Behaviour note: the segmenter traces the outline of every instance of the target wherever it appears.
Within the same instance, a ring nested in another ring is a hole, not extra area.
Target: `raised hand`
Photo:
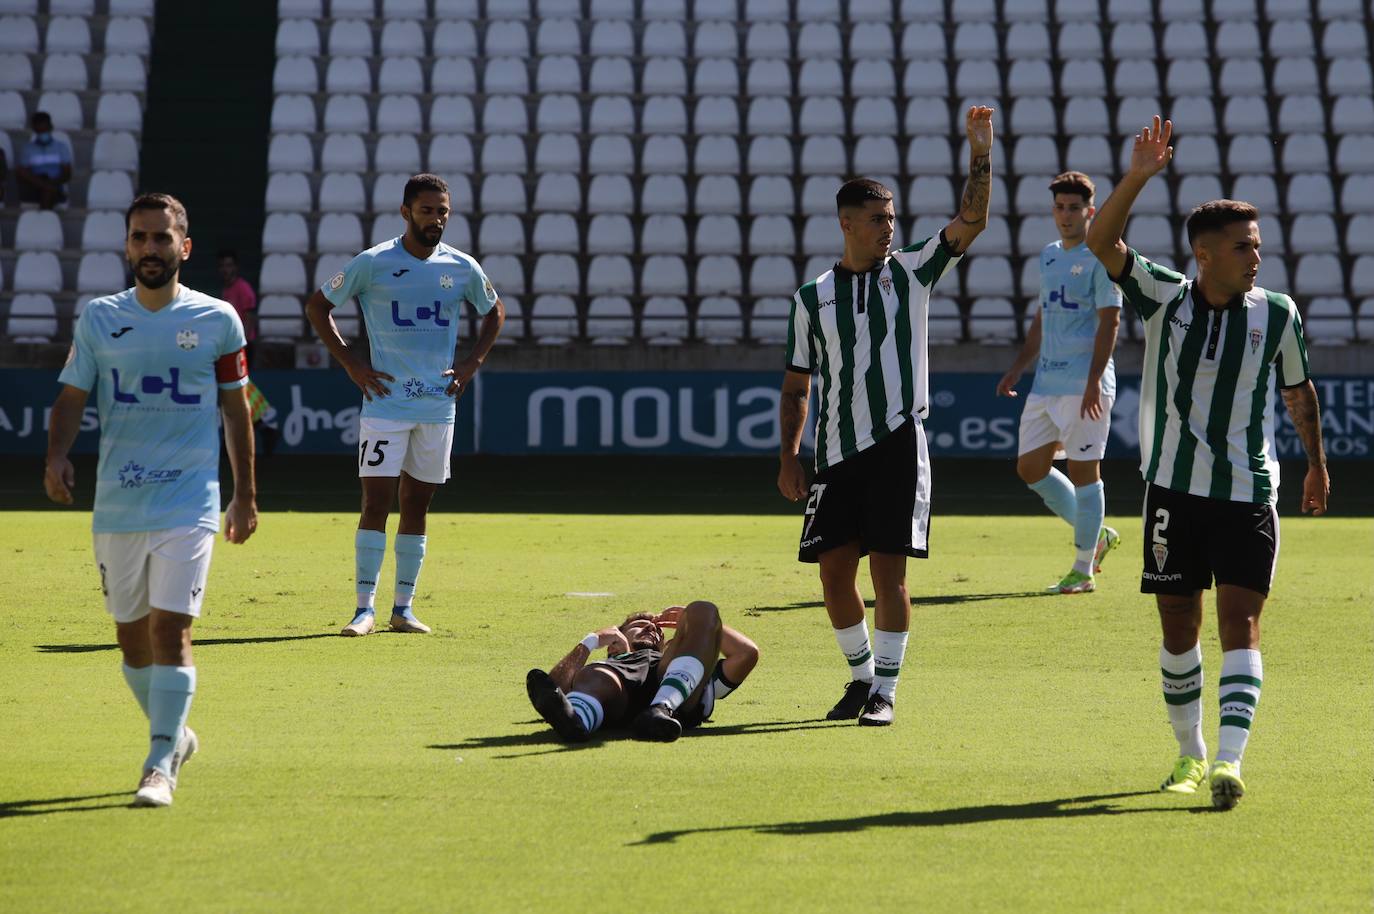
[[[598,637],[599,647],[606,648],[609,654],[613,655],[628,652],[630,645],[624,634],[615,626],[609,626],[596,632]]]
[[[966,117],[966,134],[970,144],[971,155],[976,156],[988,154],[991,149],[993,138],[992,116],[994,109],[990,107],[974,105],[969,108]]]
[[[1152,122],[1136,135],[1128,174],[1143,178],[1149,178],[1163,169],[1171,160],[1173,153],[1173,147],[1169,145],[1172,135],[1172,122],[1168,120],[1161,121],[1160,115],[1155,115]]]

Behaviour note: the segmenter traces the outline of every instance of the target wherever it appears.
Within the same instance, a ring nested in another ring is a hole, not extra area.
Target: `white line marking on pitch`
[[[573,597],[608,597],[615,596],[615,594],[611,592],[567,592],[564,596]]]

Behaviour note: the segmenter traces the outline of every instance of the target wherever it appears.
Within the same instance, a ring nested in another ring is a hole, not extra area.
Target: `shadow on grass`
[[[752,832],[762,835],[815,835],[859,832],[874,828],[902,828],[961,825],[1029,819],[1047,819],[1121,815],[1157,812],[1175,812],[1194,813],[1215,811],[1210,807],[1184,806],[1154,806],[1142,808],[1130,808],[1117,805],[1113,801],[1158,794],[1152,790],[1065,798],[1017,804],[997,804],[922,811],[903,811],[859,817],[711,827],[655,832],[628,846],[672,843],[682,837],[730,832]]]
[[[939,595],[917,595],[910,598],[911,606],[931,606],[948,605],[1004,599],[1016,599],[1053,596],[1056,594],[1046,591],[1028,591],[1021,592]],[[757,606],[746,609],[744,613],[776,612],[825,607],[824,602],[819,600],[794,603],[776,606]],[[864,600],[866,608],[874,608],[876,604],[873,599]]]
[[[551,729],[542,729],[527,733],[516,733],[471,737],[455,743],[431,744],[425,748],[447,751],[454,751],[532,747],[548,747],[535,751],[493,755],[492,759],[515,759],[567,751],[593,749],[609,742],[616,742],[632,738],[628,728],[612,727],[597,732],[595,738],[585,743],[563,743]],[[829,721],[822,719],[796,721],[773,721],[721,726],[707,725],[684,732],[684,738],[691,738],[785,732],[853,725],[847,721]],[[542,723],[541,720],[520,723]]]
[[[32,800],[0,801],[0,819],[12,817],[45,815],[61,813],[97,811],[124,807],[131,808],[132,800],[130,791],[111,793]],[[106,800],[115,797],[121,798],[120,802],[99,803],[94,805],[63,805],[66,804],[83,804],[95,800]]]
[[[193,647],[199,647],[221,645],[259,644],[339,637],[335,632],[302,635],[270,636],[235,638],[217,638],[193,639]],[[36,650],[42,653],[85,653],[118,650],[118,645],[114,643],[106,644],[48,644],[36,645]]]

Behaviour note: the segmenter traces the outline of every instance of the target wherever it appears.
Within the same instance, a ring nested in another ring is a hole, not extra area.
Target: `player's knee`
[[[714,629],[719,627],[721,623],[719,610],[715,604],[708,601],[694,601],[686,606],[682,617],[694,628],[707,629]]]
[[[178,651],[189,645],[192,616],[169,612],[154,612],[149,625],[150,641],[158,652]]]
[[[1028,485],[1034,484],[1045,478],[1047,472],[1036,462],[1022,460],[1018,460],[1016,467],[1017,474],[1022,481]]]

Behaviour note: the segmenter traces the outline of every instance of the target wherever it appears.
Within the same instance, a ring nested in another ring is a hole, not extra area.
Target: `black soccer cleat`
[[[858,721],[859,726],[888,726],[893,722],[894,710],[892,701],[879,693],[874,693],[869,698]]]
[[[573,710],[565,695],[546,672],[536,669],[528,671],[526,679],[527,694],[534,708],[563,740],[576,743],[585,742],[592,737]]]
[[[635,739],[664,742],[674,742],[681,734],[682,726],[665,704],[655,704],[638,713],[633,723],[633,730]]]
[[[857,718],[864,709],[872,685],[871,681],[853,680],[846,687],[842,697],[826,715],[826,720],[851,720]]]

